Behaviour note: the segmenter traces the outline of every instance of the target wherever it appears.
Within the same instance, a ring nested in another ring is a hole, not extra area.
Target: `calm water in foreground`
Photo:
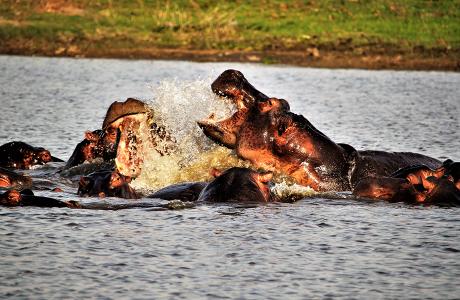
[[[151,208],[139,208],[114,211],[28,208],[0,208],[0,297],[53,299],[72,298],[207,298],[286,299],[330,298],[395,299],[458,299],[460,292],[460,208],[415,207],[397,204],[360,202],[349,199],[333,200],[317,195],[291,204],[268,204],[248,208],[225,205],[206,205],[184,210],[161,211]],[[134,97],[155,101],[153,91],[165,81],[170,86],[183,84],[201,80],[210,81],[227,68],[240,69],[258,89],[269,95],[287,99],[293,112],[302,114],[334,141],[352,144],[355,148],[419,152],[438,158],[459,160],[460,73],[339,70],[314,69],[244,64],[38,58],[0,56],[0,99],[2,116],[0,120],[0,145],[16,139],[50,149],[53,155],[67,159],[86,131],[100,127],[107,108],[114,101]],[[201,111],[208,109],[188,95],[178,113],[181,118],[194,122]],[[68,185],[62,199],[76,199],[74,186]]]

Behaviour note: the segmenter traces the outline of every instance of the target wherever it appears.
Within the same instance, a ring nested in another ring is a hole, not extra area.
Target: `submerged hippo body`
[[[207,182],[188,182],[176,184],[163,188],[148,196],[148,198],[156,198],[166,200],[196,201],[197,200],[202,190],[207,186]]]
[[[129,199],[136,199],[140,197],[130,185],[129,187],[130,178],[125,176],[121,174],[116,171],[108,170],[103,171],[95,172],[81,178],[79,183],[79,187],[77,193],[81,196],[117,197]]]
[[[49,162],[62,162],[62,160],[52,156],[49,151],[41,147],[35,147],[23,142],[19,141],[13,141],[0,146],[0,167],[8,168],[23,169],[29,169],[35,165],[41,165],[45,164]]]
[[[424,165],[415,165],[398,170],[389,177],[370,177],[364,178],[358,182],[353,191],[353,194],[359,197],[378,199],[393,202],[403,202],[413,204],[417,203],[427,205],[460,206],[460,194],[459,163],[454,163],[451,161],[445,161],[443,165],[436,169],[432,169]]]
[[[213,91],[230,99],[235,103],[237,110],[230,118],[216,122],[212,117],[198,122],[204,133],[212,140],[230,149],[235,149],[238,156],[251,162],[253,166],[271,171],[280,172],[290,176],[299,184],[312,187],[315,191],[340,191],[351,190],[360,179],[369,176],[387,176],[401,168],[416,164],[424,164],[430,167],[437,167],[442,163],[435,159],[419,154],[403,152],[363,151],[358,151],[346,144],[337,144],[317,129],[303,116],[292,113],[286,100],[274,98],[269,98],[251,86],[240,72],[232,70],[227,70],[212,85]]]
[[[80,208],[79,203],[75,201],[62,201],[55,199],[47,197],[35,196],[32,191],[26,190],[19,192],[16,190],[10,190],[0,195],[0,205],[5,206],[13,207],[18,206],[24,206],[47,207],[57,207]]]
[[[19,174],[10,170],[3,168],[0,167],[0,188],[30,188],[32,185],[32,181],[30,177],[25,175]]]
[[[245,168],[234,167],[222,172],[218,171],[214,171],[214,175],[216,178],[205,187],[201,192],[198,198],[198,201],[207,202],[268,202],[276,200],[269,188],[269,183],[272,178],[272,173],[261,173]]]

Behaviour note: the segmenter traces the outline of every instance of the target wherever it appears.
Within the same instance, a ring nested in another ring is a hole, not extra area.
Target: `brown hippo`
[[[136,199],[140,197],[135,191],[129,184],[132,179],[121,174],[116,171],[108,170],[104,170],[89,174],[88,176],[82,176],[79,183],[79,187],[77,193],[81,196],[117,197],[129,199]]]
[[[261,173],[245,168],[234,167],[223,172],[213,169],[210,174],[216,178],[209,183],[203,182],[190,182],[175,184],[159,190],[147,198],[156,198],[166,200],[197,201],[210,202],[265,202],[276,201],[277,199],[271,192],[269,188],[269,183],[273,175],[271,172]]]
[[[60,207],[79,208],[80,206],[77,201],[61,201],[56,199],[45,197],[35,196],[31,190],[24,190],[20,192],[16,190],[10,190],[0,195],[0,205],[5,206],[13,207],[14,206],[25,206],[48,207]]]
[[[269,202],[278,200],[271,192],[269,187],[269,183],[273,176],[272,172],[261,173],[245,168],[234,167],[222,172],[215,170],[212,172],[215,179],[206,186],[201,192],[198,198],[198,201],[209,202]]]
[[[445,206],[460,205],[460,164],[448,160],[440,167],[436,169],[432,169],[426,166],[422,165],[411,166],[397,171],[389,177],[369,177],[361,179],[352,191],[355,196],[384,200],[392,202],[418,203],[426,205],[432,204]]]
[[[70,168],[85,162],[91,162],[98,158],[99,158],[105,161],[110,161],[116,157],[116,149],[118,133],[116,129],[111,128],[105,131],[101,130],[89,131],[85,132],[85,139],[77,145],[74,151],[69,159],[66,164],[65,168]]]
[[[121,174],[131,177],[136,177],[140,174],[143,161],[142,153],[144,144],[140,137],[140,128],[143,123],[147,126],[150,126],[147,123],[153,114],[150,108],[144,102],[129,97],[125,102],[115,102],[111,104],[107,112],[102,125],[103,132],[119,132],[115,144],[116,153],[115,162],[117,169]]]
[[[13,141],[0,146],[0,167],[22,169],[29,169],[35,165],[42,165],[49,162],[62,162],[62,160],[52,156],[49,151],[41,147],[34,147],[24,142],[18,141]]]
[[[0,167],[0,188],[30,188],[32,185],[32,181],[30,177],[25,175],[19,174],[10,170],[3,168]]]
[[[431,168],[436,168],[442,163],[433,158],[419,154],[406,152],[362,151],[358,151],[346,144],[337,144],[316,128],[303,116],[292,113],[286,100],[267,97],[250,85],[240,72],[233,70],[227,70],[219,76],[212,85],[213,91],[230,99],[235,103],[237,110],[230,118],[218,121],[211,117],[198,123],[205,135],[214,141],[230,149],[235,149],[238,156],[251,162],[255,167],[283,173],[293,178],[298,184],[309,186],[317,191],[350,191],[360,179],[370,176],[387,176],[401,168],[417,164],[423,164]]]
[[[125,102],[113,102],[108,109],[102,125],[102,129],[91,132],[87,132],[83,141],[78,144],[67,164],[67,168],[69,168],[87,161],[91,162],[98,158],[108,161],[114,159],[115,165],[119,173],[134,178],[140,174],[144,156],[143,158],[144,149],[152,149],[163,155],[169,154],[175,147],[175,141],[166,128],[155,123],[153,119],[153,111],[144,102],[129,97]]]

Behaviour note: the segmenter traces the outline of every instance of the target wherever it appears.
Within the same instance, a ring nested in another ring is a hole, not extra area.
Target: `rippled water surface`
[[[70,298],[220,298],[276,299],[343,298],[382,299],[458,299],[460,292],[460,208],[416,207],[384,203],[368,203],[347,199],[331,200],[319,195],[291,204],[275,204],[246,207],[222,205],[203,205],[192,209],[160,211],[151,207],[111,211],[31,208],[0,208],[0,297],[56,299]],[[246,64],[38,58],[0,56],[0,99],[2,115],[0,119],[0,145],[16,139],[50,149],[53,155],[67,159],[85,131],[99,128],[110,103],[132,97],[153,101],[158,88],[175,85],[184,88],[166,90],[176,94],[188,90],[197,94],[197,103],[191,103],[190,93],[180,109],[171,95],[171,107],[180,115],[191,108],[184,118],[194,122],[198,114],[208,109],[200,98],[207,93],[203,82],[210,82],[226,68],[240,69],[252,84],[268,95],[288,99],[292,111],[302,114],[334,141],[349,143],[359,149],[374,149],[418,152],[442,159],[447,158],[459,160],[460,73],[339,70],[315,69]],[[60,197],[76,200],[71,187]],[[182,82],[192,82],[191,89]],[[161,96],[165,104],[164,87]]]

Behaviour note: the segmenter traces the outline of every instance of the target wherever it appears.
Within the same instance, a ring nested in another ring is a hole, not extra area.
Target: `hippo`
[[[106,131],[99,130],[89,131],[85,132],[85,136],[84,140],[77,144],[76,148],[67,162],[65,168],[70,168],[76,166],[85,162],[92,162],[99,158],[105,161],[109,161],[115,159],[116,155],[116,151],[117,139],[119,135],[116,129],[111,128]]]
[[[393,202],[403,202],[411,204],[436,205],[447,206],[460,205],[460,180],[459,176],[460,164],[447,160],[438,169],[432,169],[424,165],[416,165],[400,169],[394,173],[389,177],[367,177],[359,181],[353,190],[353,194],[359,197],[371,198]]]
[[[3,168],[0,167],[0,188],[30,188],[32,185],[32,179],[28,176],[20,174],[17,173],[7,169]]]
[[[234,167],[222,172],[214,169],[211,174],[216,178],[208,184],[201,192],[197,200],[199,202],[271,202],[277,200],[275,196],[270,192],[269,183],[273,176],[271,172],[260,173],[246,168]]]
[[[147,107],[142,101],[133,98],[129,98],[124,102],[120,102],[116,101],[111,104],[107,111],[102,124],[102,129],[98,129],[93,131],[86,131],[84,140],[77,145],[73,153],[66,164],[66,168],[70,168],[83,163],[84,162],[91,162],[98,158],[99,158],[105,161],[109,161],[117,157],[117,150],[121,136],[122,136],[120,128],[124,123],[122,122],[126,119],[134,119],[136,115],[141,115],[149,111]],[[124,152],[124,148],[120,149],[120,153]]]
[[[190,202],[270,202],[279,200],[270,192],[269,185],[273,175],[271,172],[260,173],[246,168],[234,167],[224,171],[220,171],[216,169],[211,169],[211,174],[215,179],[210,182],[188,182],[171,185],[159,190],[146,198],[156,198],[166,200],[178,200]]]
[[[62,201],[55,199],[47,197],[35,196],[32,191],[27,189],[20,192],[13,189],[14,190],[9,190],[0,195],[0,205],[12,207],[17,206],[25,206],[48,207],[61,207],[76,208],[80,208],[79,202],[75,201]]]
[[[109,170],[104,170],[89,174],[88,176],[82,176],[79,183],[77,194],[81,196],[118,197],[128,199],[136,199],[140,197],[129,184],[131,178],[121,174],[117,171]]]
[[[13,141],[0,146],[0,167],[8,168],[23,169],[29,169],[35,165],[41,165],[45,164],[49,162],[63,162],[62,160],[51,155],[49,151],[41,147],[35,147],[28,144],[24,142],[18,141]]]
[[[151,149],[156,151],[161,155],[169,155],[175,148],[175,140],[165,126],[156,123],[153,119],[153,111],[147,104],[140,100],[129,97],[126,101],[122,102],[115,101],[109,106],[102,124],[102,128],[94,131],[85,133],[85,139],[77,145],[71,157],[67,163],[66,168],[71,168],[84,162],[94,162],[98,159],[107,162],[113,162],[116,168],[120,174],[133,178],[137,177],[140,174],[144,158],[143,155],[144,149]]]
[[[349,145],[336,143],[316,128],[304,117],[290,111],[289,103],[285,99],[270,98],[260,92],[248,83],[241,72],[234,70],[226,70],[211,85],[213,92],[219,95],[229,98],[235,104],[237,111],[229,118],[222,120],[215,120],[213,116],[197,122],[206,136],[218,144],[234,150],[239,157],[248,161],[256,168],[260,168],[270,171],[282,173],[291,177],[298,184],[311,187],[316,191],[351,191],[356,184],[363,178],[370,176],[378,177],[387,176],[399,169],[417,164],[423,164],[431,168],[436,168],[442,164],[439,160],[424,155],[407,152],[389,152],[368,150],[358,151]]]

